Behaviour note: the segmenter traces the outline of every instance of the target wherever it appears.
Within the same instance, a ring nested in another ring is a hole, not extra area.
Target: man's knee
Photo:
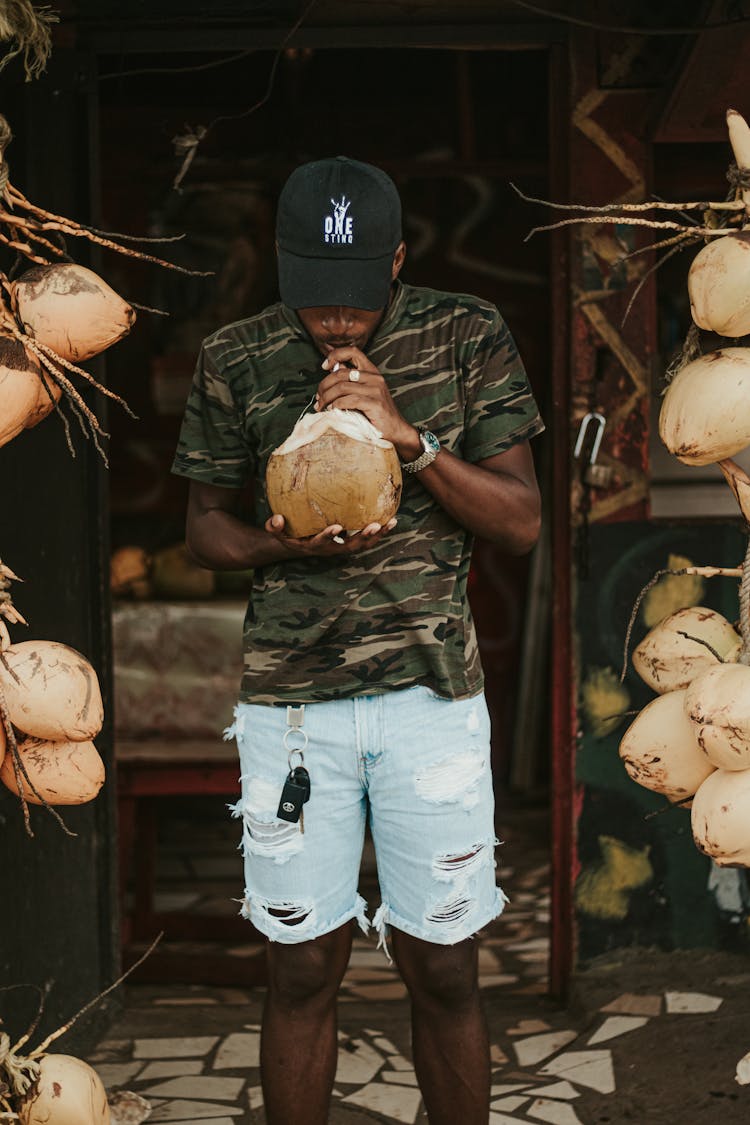
[[[468,1007],[476,1003],[478,996],[478,972],[477,943],[472,938],[452,946],[440,946],[394,931],[392,944],[397,962],[414,1004],[453,1011]]]
[[[314,940],[297,944],[268,943],[269,991],[279,1002],[292,1006],[313,1002],[329,1002],[334,998],[342,980],[348,961],[351,942],[351,926]]]

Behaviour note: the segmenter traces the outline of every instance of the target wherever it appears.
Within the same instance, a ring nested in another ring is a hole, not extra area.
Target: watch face
[[[436,453],[440,451],[440,444],[438,439],[431,431],[426,430],[421,432],[421,439],[423,447],[426,451]]]

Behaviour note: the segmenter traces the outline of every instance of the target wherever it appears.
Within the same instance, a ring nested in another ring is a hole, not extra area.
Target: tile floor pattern
[[[242,1021],[249,1003],[247,995],[236,996],[236,990],[192,988],[180,996],[160,994],[157,989],[141,999],[150,1009],[182,1007],[197,1028],[202,1024],[200,1010],[217,1006],[238,1029],[224,1034],[107,1038],[90,1058],[113,1098],[112,1125],[135,1125],[144,1120],[182,1125],[203,1121],[208,1125],[240,1125],[264,1122],[259,1072],[260,1024]],[[593,1032],[590,1025],[584,1034],[570,1028],[555,1029],[546,1020],[522,1019],[493,1038],[493,1077],[490,1125],[547,1122],[557,1125],[585,1125],[572,1103],[588,1091],[614,1095],[617,1082],[610,1048],[597,1046],[637,1030],[655,1018],[716,1011],[722,999],[701,993],[667,992],[664,996],[623,994],[601,1008]],[[378,1028],[366,1027],[352,1033],[339,1031],[339,1057],[331,1121],[426,1122],[414,1069],[406,1053]],[[133,1099],[118,1097],[117,1091],[127,1088],[139,1096]],[[362,1110],[365,1116],[340,1113],[345,1109]],[[118,1116],[117,1100],[124,1108]]]
[[[491,1035],[493,1072],[490,1125],[548,1122],[552,1125],[589,1125],[586,1106],[597,1104],[596,1120],[609,1120],[606,1100],[627,1089],[628,1071],[618,1040],[635,1049],[640,1031],[667,1042],[690,1015],[703,1019],[720,1008],[723,998],[703,992],[670,990],[641,983],[644,995],[605,988],[606,998],[579,1018],[547,998],[549,895],[545,811],[515,814],[499,853],[501,882],[512,898],[503,915],[480,936],[479,964]],[[127,987],[124,1011],[90,1057],[112,1097],[112,1125],[137,1125],[142,1121],[175,1125],[265,1125],[259,1068],[260,1022],[264,990],[177,985]],[[338,1067],[329,1125],[404,1122],[423,1125],[427,1120],[410,1055],[408,1002],[401,980],[372,941],[357,936],[340,998]],[[159,905],[184,907],[191,896],[194,908],[206,913],[236,908],[237,862],[221,828],[204,831],[199,855],[193,855],[201,827],[192,820],[168,833],[160,862]],[[377,905],[374,868],[365,859],[362,888],[372,907]],[[244,948],[224,949],[227,956],[242,957]]]

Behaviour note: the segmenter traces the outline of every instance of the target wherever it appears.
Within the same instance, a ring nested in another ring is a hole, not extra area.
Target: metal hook
[[[586,434],[590,423],[594,421],[598,428],[594,440],[589,456],[589,463],[593,464],[596,460],[602,440],[604,431],[606,424],[606,419],[603,414],[596,412],[590,412],[585,415],[581,422],[573,454],[574,458],[578,458],[582,451]]]

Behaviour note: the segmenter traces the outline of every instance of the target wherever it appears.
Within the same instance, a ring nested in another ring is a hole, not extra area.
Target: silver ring
[[[289,755],[297,753],[303,756],[308,745],[309,739],[306,731],[297,727],[289,727],[286,731],[283,737],[283,745]],[[296,734],[300,736],[302,740],[302,746],[293,746],[289,744],[289,737]]]
[[[350,369],[348,375],[349,381],[357,383],[360,379],[360,374],[359,370],[355,369]]]

